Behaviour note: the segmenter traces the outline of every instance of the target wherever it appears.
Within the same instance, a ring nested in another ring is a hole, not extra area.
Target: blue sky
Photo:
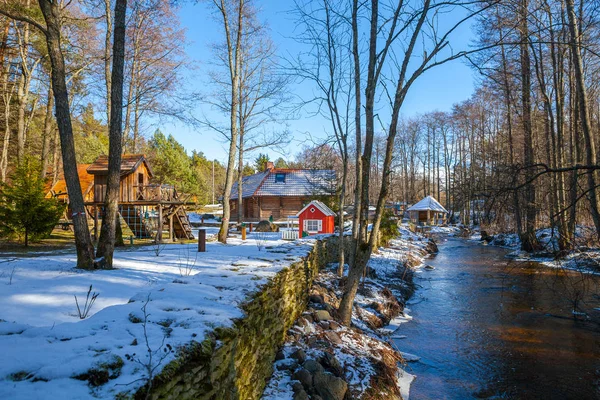
[[[401,113],[406,117],[435,110],[449,110],[453,104],[468,99],[474,90],[474,80],[472,70],[461,61],[454,61],[441,67],[436,68],[428,72],[417,81],[409,93]],[[210,81],[208,77],[212,55],[210,47],[218,39],[222,29],[215,21],[206,3],[185,3],[179,11],[181,23],[187,31],[187,55],[196,68],[187,73],[187,83],[191,90],[207,93],[210,89]],[[297,44],[293,39],[295,26],[293,18],[288,12],[293,5],[293,1],[271,0],[257,0],[262,7],[261,15],[263,20],[267,22],[271,30],[271,36],[281,54],[288,52],[293,54]],[[180,124],[166,124],[160,127],[164,132],[173,134],[177,140],[183,144],[188,151],[195,150],[203,152],[208,158],[224,161],[227,153],[226,145],[216,132],[205,129],[196,129]],[[284,150],[284,158],[292,159],[301,149],[307,138],[306,132],[315,137],[323,137],[329,129],[329,121],[319,117],[307,117],[289,121],[289,127],[294,137],[289,145]],[[472,35],[470,27],[464,26],[455,36],[452,44],[455,49],[465,48],[471,40]],[[205,105],[198,103],[195,114],[212,116],[213,112]],[[281,155],[273,151],[267,151],[273,160]],[[300,90],[297,86],[290,90]]]

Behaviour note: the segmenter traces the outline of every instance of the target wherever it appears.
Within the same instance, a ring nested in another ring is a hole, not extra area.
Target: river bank
[[[546,268],[534,262],[509,259],[505,257],[511,249],[483,245],[474,240],[451,238],[439,239],[439,253],[426,261],[435,269],[422,269],[415,272],[414,283],[418,289],[408,303],[413,319],[411,323],[401,325],[394,337],[396,347],[420,357],[405,368],[407,372],[416,375],[410,394],[411,400],[428,399],[502,398],[519,399],[600,399],[600,327],[597,322],[600,318],[600,282],[596,276],[572,271]],[[589,318],[577,318],[572,314],[573,302],[577,297],[589,312]]]
[[[589,227],[578,226],[574,236],[573,249],[567,252],[561,252],[558,245],[558,233],[556,229],[545,228],[536,230],[536,236],[541,247],[539,251],[528,253],[520,249],[521,243],[517,233],[504,233],[490,234],[484,230],[472,232],[471,239],[485,242],[487,244],[512,250],[506,257],[521,261],[533,261],[550,268],[566,269],[586,273],[600,275],[600,250],[594,230]]]
[[[406,399],[414,376],[403,369],[410,355],[400,353],[391,343],[389,336],[399,325],[412,319],[405,304],[413,291],[412,276],[421,265],[425,257],[436,249],[432,242],[405,229],[401,229],[401,236],[391,242],[390,246],[373,255],[369,263],[369,272],[357,294],[351,327],[343,327],[334,320],[335,312],[341,298],[344,281],[335,274],[335,265],[331,265],[317,277],[311,291],[308,308],[288,332],[286,341],[275,362],[273,375],[264,393],[263,400],[288,399],[328,399],[341,400],[345,398]]]

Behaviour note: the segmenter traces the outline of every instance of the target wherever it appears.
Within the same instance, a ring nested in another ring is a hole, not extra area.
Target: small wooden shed
[[[447,218],[448,212],[436,199],[431,196],[428,196],[423,199],[406,210],[412,222],[417,225],[439,225],[447,222]]]
[[[318,234],[323,234],[334,233],[335,227],[334,219],[336,214],[322,202],[317,200],[313,200],[300,211],[297,215],[299,219],[299,236],[302,237]]]

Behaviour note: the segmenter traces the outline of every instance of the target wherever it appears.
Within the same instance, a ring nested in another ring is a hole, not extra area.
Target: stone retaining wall
[[[244,400],[259,399],[272,372],[272,367],[276,353],[284,341],[286,332],[306,308],[308,299],[308,293],[314,278],[328,262],[335,261],[337,254],[337,238],[330,238],[325,241],[318,241],[309,255],[303,260],[289,266],[281,271],[255,295],[240,307],[244,312],[246,317],[236,320],[230,328],[216,328],[202,343],[194,342],[181,351],[177,359],[168,364],[152,383],[149,399],[199,399]],[[149,389],[146,385],[135,394],[134,399],[145,399]]]

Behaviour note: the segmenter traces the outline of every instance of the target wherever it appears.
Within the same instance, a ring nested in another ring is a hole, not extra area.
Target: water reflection
[[[409,303],[415,321],[403,325],[396,334],[407,338],[395,340],[401,350],[421,356],[421,361],[407,365],[418,376],[411,389],[411,399],[449,399],[484,398],[537,399],[600,399],[600,311],[594,309],[600,306],[600,277],[541,267],[534,263],[509,261],[505,258],[506,250],[453,239],[440,244],[440,254],[428,261],[436,270],[419,272],[415,279],[420,288]],[[574,321],[572,311],[574,305],[589,314],[591,320]]]

